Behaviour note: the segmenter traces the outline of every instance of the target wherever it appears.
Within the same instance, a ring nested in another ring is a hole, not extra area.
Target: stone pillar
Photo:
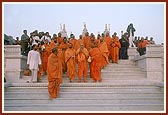
[[[6,82],[14,83],[15,82],[19,82],[21,81],[20,77],[22,76],[23,71],[27,66],[26,61],[27,63],[27,58],[26,56],[22,56],[21,53],[21,46],[19,45],[5,45],[4,48],[5,48],[4,57],[5,67],[4,67]]]
[[[153,81],[157,80],[158,82],[162,82],[162,57],[161,52],[162,54],[161,50],[162,46],[160,45],[147,45],[146,50],[146,64],[147,78],[151,80],[155,80]]]
[[[128,51],[129,60],[133,60],[136,55],[140,55],[139,54],[137,50],[136,51],[137,47],[129,47],[127,51]]]

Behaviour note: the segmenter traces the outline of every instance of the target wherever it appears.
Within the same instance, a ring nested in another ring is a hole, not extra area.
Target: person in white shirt
[[[32,82],[37,82],[37,74],[39,67],[41,64],[41,62],[40,53],[36,51],[37,49],[37,44],[32,44],[33,46],[32,45],[33,50],[29,51],[27,60],[27,64],[32,73],[27,82],[27,83]]]
[[[48,31],[47,33],[46,31],[45,36],[44,35],[41,39],[41,41],[45,41],[46,39],[50,42],[51,42],[51,38]]]
[[[34,32],[32,39],[32,44],[36,44],[37,42],[37,44],[41,42],[39,36],[35,33]]]

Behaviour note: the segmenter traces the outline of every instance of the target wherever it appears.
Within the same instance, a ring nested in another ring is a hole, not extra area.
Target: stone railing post
[[[5,65],[4,67],[6,82],[14,83],[12,82],[20,82],[23,71],[27,66],[26,64],[27,58],[26,56],[22,56],[21,53],[21,46],[19,45],[4,45],[5,50],[4,55],[4,59]]]

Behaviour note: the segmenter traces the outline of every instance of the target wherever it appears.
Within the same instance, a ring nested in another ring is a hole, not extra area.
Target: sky
[[[83,22],[85,22],[89,33],[93,33],[97,36],[98,32],[102,33],[105,29],[105,24],[110,24],[110,32],[111,36],[114,32],[118,32],[117,33],[120,38],[121,31],[126,31],[127,27],[130,23],[133,23],[135,30],[135,36],[146,37],[146,36],[154,38],[155,42],[159,44],[164,42],[165,26],[164,28],[165,22],[165,17],[164,9],[165,5],[162,3],[115,3],[111,2],[109,3],[52,3],[43,4],[39,3],[20,3],[22,4],[15,3],[13,4],[9,3],[5,3],[4,6],[3,21],[4,19],[4,30],[3,28],[5,34],[13,36],[14,38],[18,37],[20,38],[23,33],[24,28],[28,31],[28,34],[35,30],[49,32],[51,36],[55,33],[57,34],[60,30],[60,24],[65,24],[68,37],[72,31],[73,35],[74,34],[77,39],[82,32],[84,27]]]

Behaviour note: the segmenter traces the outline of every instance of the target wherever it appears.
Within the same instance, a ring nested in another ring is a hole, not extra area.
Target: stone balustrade
[[[134,60],[141,69],[146,72],[147,79],[148,79],[155,82],[163,82],[164,80],[164,49],[162,45],[147,45],[146,50],[146,54],[141,56],[137,55],[135,56],[133,60]]]

